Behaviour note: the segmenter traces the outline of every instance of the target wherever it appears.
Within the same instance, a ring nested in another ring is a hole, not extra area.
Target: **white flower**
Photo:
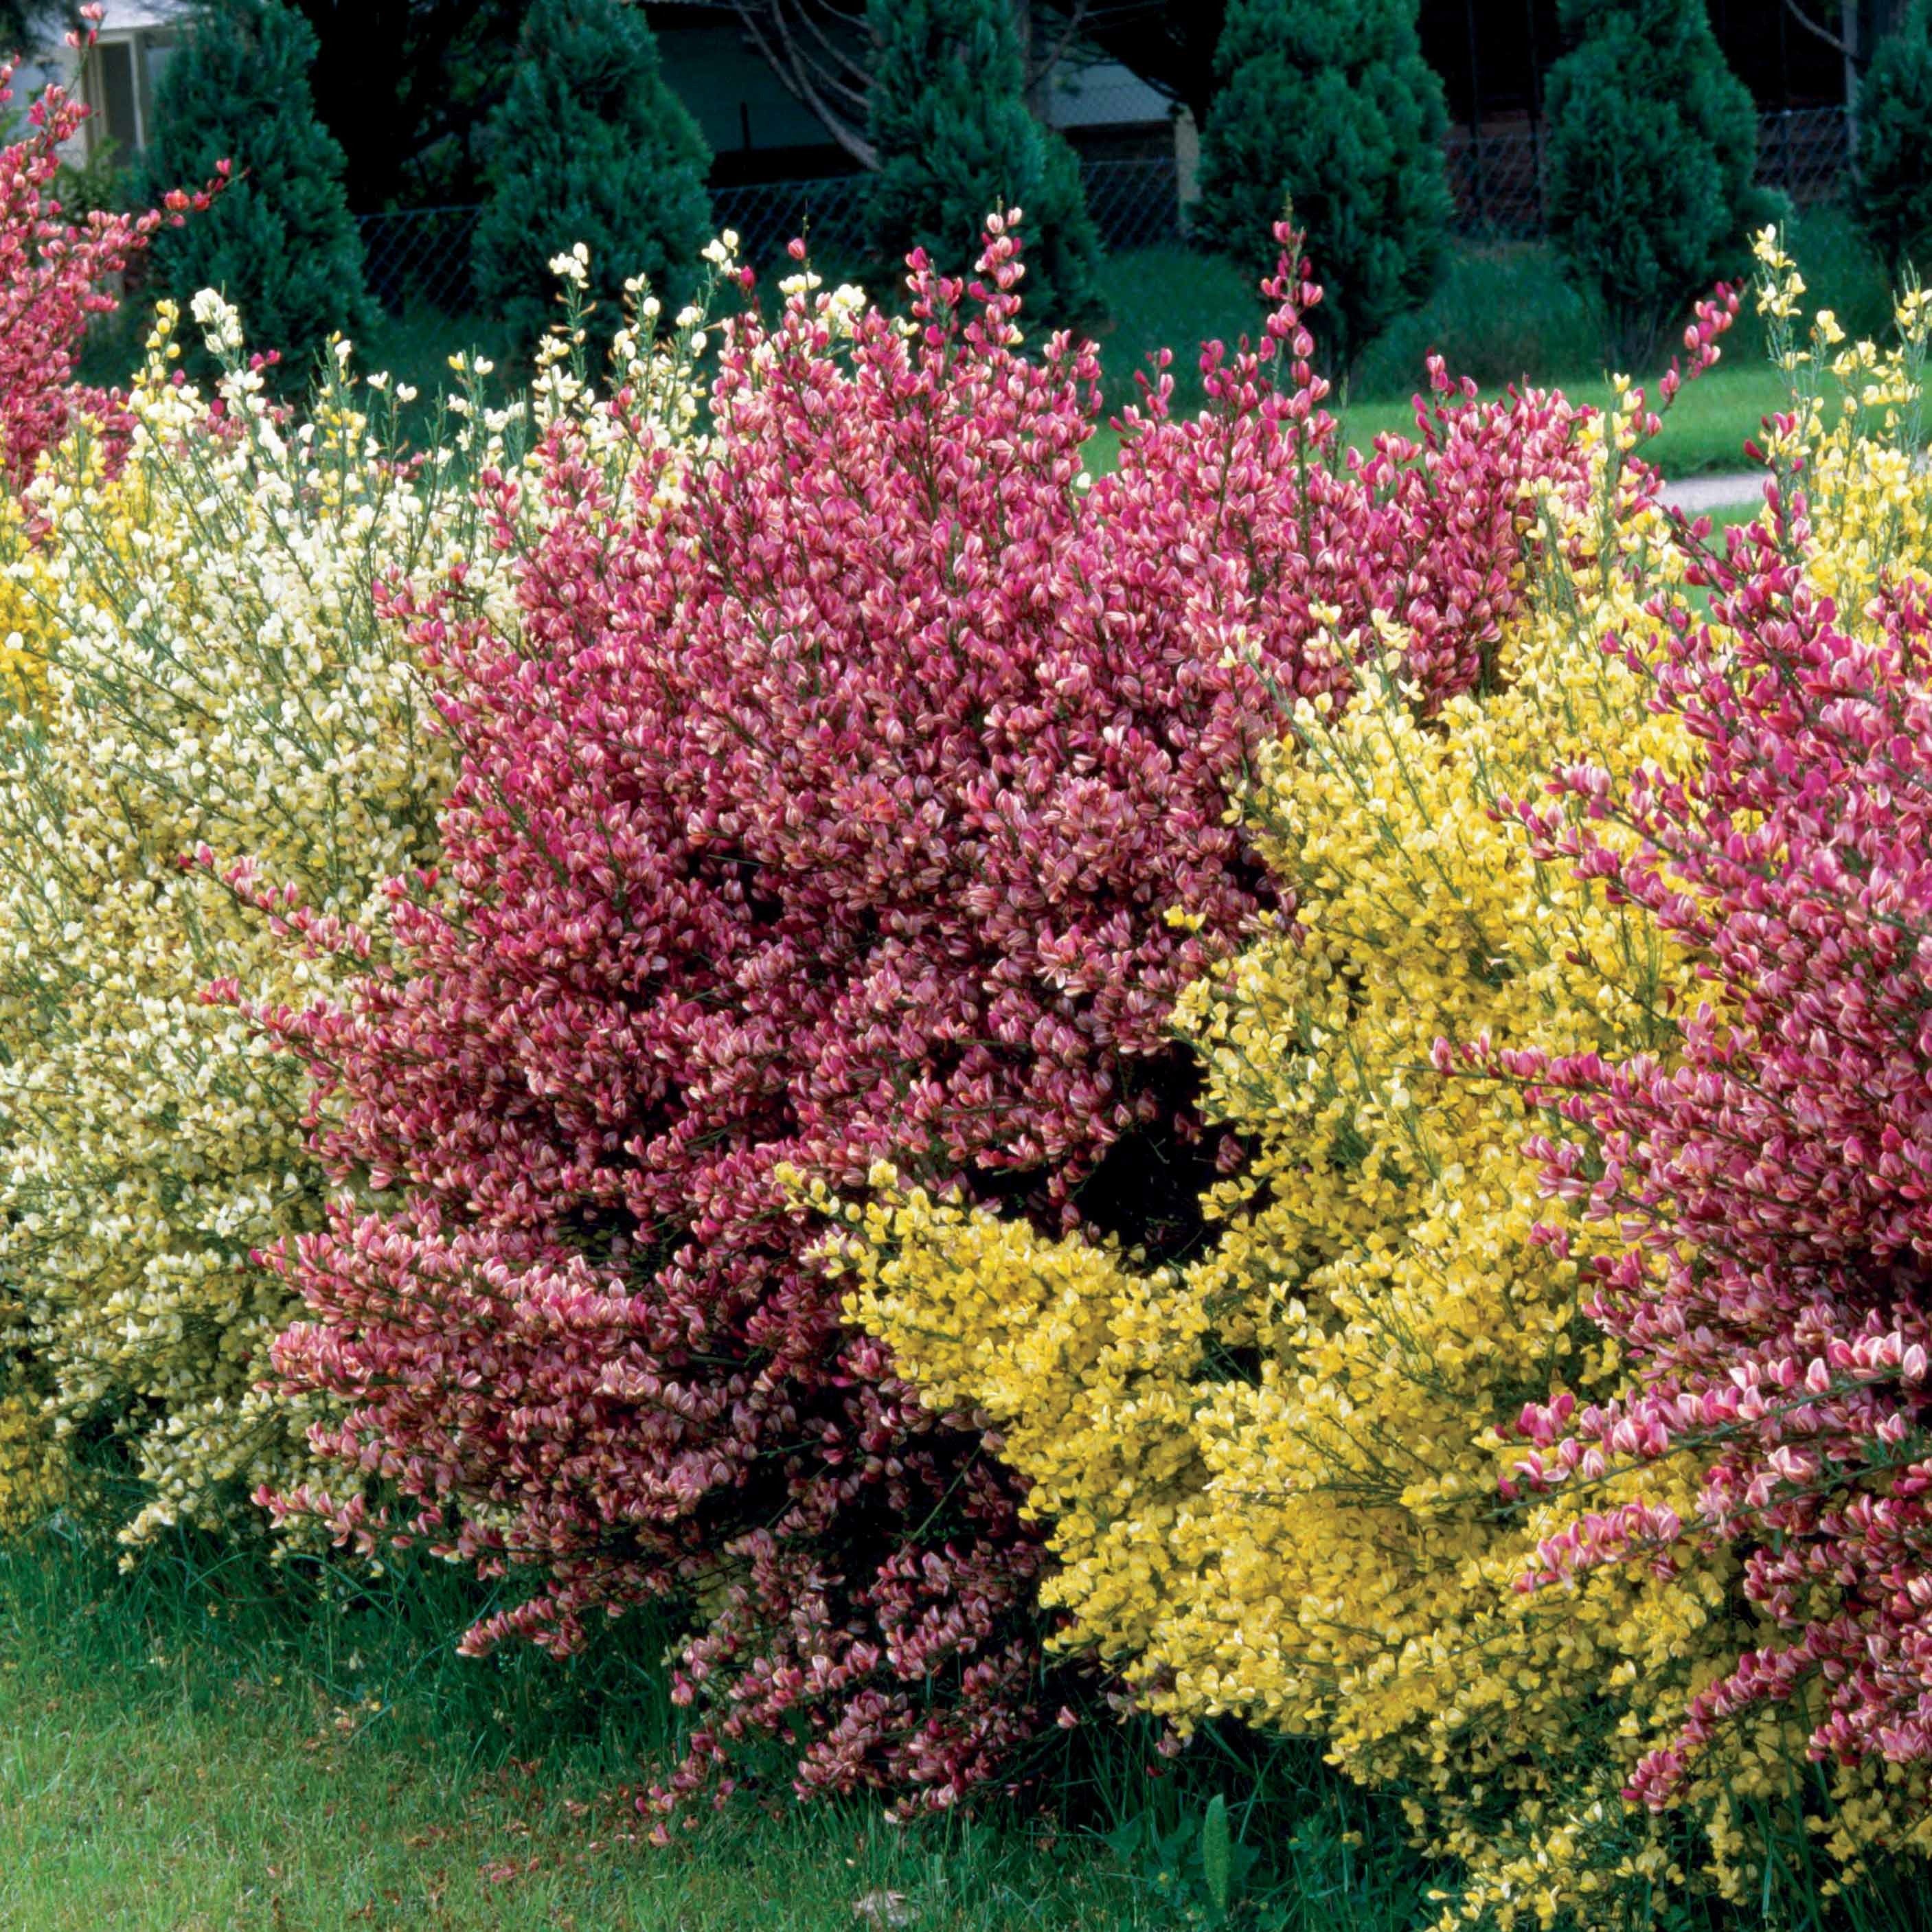
[[[200,848],[256,862],[262,880],[298,882],[315,908],[379,936],[386,929],[381,883],[434,860],[437,809],[454,769],[404,631],[380,617],[370,586],[401,572],[428,587],[460,560],[484,610],[514,621],[508,554],[488,540],[470,484],[479,466],[514,466],[509,412],[452,403],[469,421],[400,476],[360,416],[339,406],[282,430],[258,380],[236,368],[220,386],[232,433],[210,436],[207,392],[173,382],[173,312],[162,310],[128,406],[133,422],[124,472],[110,483],[80,440],[57,452],[34,487],[38,534],[0,514],[0,639],[38,682],[31,729],[0,708],[0,1298],[35,1310],[32,1376],[50,1453],[98,1416],[117,1419],[146,1492],[122,1532],[138,1541],[173,1522],[218,1524],[230,1498],[306,1478],[305,1418],[260,1394],[268,1343],[288,1314],[278,1280],[250,1267],[248,1253],[315,1223],[327,1184],[306,1150],[302,1082],[232,1009],[202,1000],[210,981],[232,976],[250,998],[301,1006],[338,989],[335,962],[292,952],[214,877],[156,860]],[[652,350],[632,405],[646,421],[616,422],[574,377],[550,380],[540,406],[569,419],[628,514],[652,511],[631,496],[638,428],[662,446],[688,440],[698,403],[686,347]],[[246,342],[239,316],[215,291],[194,299],[191,314],[231,365]],[[534,544],[552,507],[532,490],[514,510]],[[457,356],[459,378],[490,374],[488,360]],[[0,1518],[10,1478],[0,1442]],[[407,403],[411,386],[370,377]],[[587,250],[563,258],[588,276]]]
[[[244,340],[240,317],[237,310],[214,289],[203,289],[193,296],[190,311],[212,352],[220,357],[239,355]]]

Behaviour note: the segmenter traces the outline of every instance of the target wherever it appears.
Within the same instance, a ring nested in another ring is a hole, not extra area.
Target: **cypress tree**
[[[1395,316],[1421,304],[1433,287],[1453,212],[1442,147],[1447,121],[1440,81],[1423,58],[1417,31],[1417,0],[1230,0],[1215,60],[1218,85],[1202,134],[1197,233],[1257,277],[1276,258],[1272,230],[1290,200],[1325,298],[1310,320],[1330,355],[1345,368]]]
[[[1912,0],[1880,43],[1858,90],[1854,205],[1861,225],[1895,278],[1910,263],[1932,273],[1932,6],[1925,0]]]
[[[488,129],[486,166],[491,190],[475,236],[472,271],[478,300],[528,340],[555,316],[556,283],[548,262],[580,242],[590,253],[590,294],[599,302],[607,326],[616,326],[625,279],[642,274],[671,310],[691,292],[712,224],[705,180],[711,157],[695,122],[663,79],[656,43],[640,7],[617,0],[535,0],[525,22],[516,73]]]
[[[1060,135],[1041,126],[1024,101],[1023,63],[1007,0],[870,0],[870,22],[876,50],[870,94],[870,131],[880,161],[870,202],[872,238],[882,258],[896,263],[917,244],[946,273],[962,274],[978,255],[986,215],[1015,206],[1022,208],[1028,314],[1036,322],[1091,325],[1103,312],[1099,278],[1102,250],[1072,149]]]
[[[1756,143],[1756,110],[1748,92],[1726,66],[1701,0],[1562,0],[1560,17],[1577,44],[1552,68],[1546,83],[1548,210],[1551,230],[1575,286],[1600,304],[1607,326],[1606,350],[1624,368],[1642,368],[1654,358],[1664,334],[1717,278],[1739,265],[1750,229],[1774,212],[1774,202],[1754,187]]]
[[[361,333],[372,314],[364,285],[362,249],[342,184],[343,151],[316,117],[308,77],[317,50],[314,29],[280,0],[207,0],[189,21],[183,46],[166,66],[156,93],[154,136],[142,158],[136,202],[151,200],[179,184],[207,181],[224,158],[233,163],[233,178],[208,209],[179,228],[158,230],[150,255],[159,286],[184,304],[202,287],[218,288],[238,308],[250,343],[282,351],[284,383],[299,385],[332,332]]]

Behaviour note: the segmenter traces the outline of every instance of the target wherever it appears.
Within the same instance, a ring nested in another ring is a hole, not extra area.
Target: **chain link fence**
[[[849,176],[820,179],[731,185],[712,190],[712,202],[714,227],[736,232],[743,257],[764,271],[782,258],[786,245],[794,238],[804,236],[816,256],[831,262],[862,256],[866,242],[866,176]]]
[[[862,260],[867,252],[865,176],[724,186],[712,194],[716,226],[737,232],[746,259],[769,270],[794,236],[805,236],[820,260],[835,265]],[[478,210],[466,207],[442,207],[360,217],[368,278],[373,293],[392,314],[424,309],[457,315],[473,306],[469,263]],[[1459,129],[1447,146],[1446,159],[1460,231],[1468,236],[1528,239],[1543,232],[1543,144],[1532,130],[1492,133],[1475,140]],[[1081,167],[1089,207],[1106,246],[1115,253],[1184,244],[1188,226],[1178,166],[1170,154],[1143,158],[1084,160]],[[1828,200],[1843,190],[1850,171],[1849,127],[1841,109],[1818,108],[1766,114],[1760,118],[1758,178],[1804,208]]]
[[[1801,209],[1836,199],[1849,185],[1852,165],[1850,118],[1842,109],[1828,107],[1767,114],[1760,118],[1758,176],[1762,183],[1783,190]]]
[[[1543,145],[1537,131],[1525,128],[1502,130],[1473,140],[1466,129],[1455,130],[1446,148],[1449,176],[1462,229],[1467,234],[1529,239],[1544,231]],[[1846,185],[1850,168],[1849,124],[1843,109],[1829,106],[1764,113],[1760,118],[1757,178],[1761,184],[1783,191],[1802,209],[1835,199]]]
[[[1540,232],[1544,225],[1540,137],[1527,130],[1490,134],[1475,140],[1459,128],[1444,146],[1448,182],[1456,209],[1458,228],[1464,233],[1510,238],[1532,238]]]
[[[722,186],[711,194],[714,226],[736,232],[745,258],[766,269],[779,260],[790,240],[802,235],[820,259],[835,264],[862,260],[867,252],[867,176],[852,176]],[[358,217],[369,289],[387,310],[400,314],[422,308],[460,314],[472,305],[470,256],[479,212],[472,206],[443,206]],[[1119,252],[1181,239],[1184,226],[1177,165],[1172,155],[1090,160],[1082,168],[1088,204],[1106,247]]]
[[[1177,242],[1185,237],[1185,213],[1180,202],[1179,170],[1172,154],[1142,159],[1089,160],[1083,163],[1082,171],[1088,204],[1105,245],[1110,251],[1120,252]]]
[[[465,314],[475,307],[471,275],[472,244],[481,211],[472,206],[443,206],[360,216],[358,224],[364,250],[365,278],[371,294],[392,314],[423,308],[449,314]]]
[[[816,254],[834,262],[861,257],[867,253],[867,176],[856,175],[821,179],[725,186],[712,191],[714,225],[738,233],[743,255],[755,264],[767,265],[781,255],[790,238],[803,235]],[[1106,246],[1118,251],[1179,239],[1183,230],[1178,166],[1172,154],[1147,158],[1092,160],[1082,162],[1082,173],[1088,206]]]

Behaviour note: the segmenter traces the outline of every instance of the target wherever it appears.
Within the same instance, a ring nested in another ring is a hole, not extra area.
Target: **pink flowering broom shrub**
[[[116,296],[105,284],[127,271],[164,220],[179,223],[190,210],[208,206],[208,194],[170,192],[161,208],[134,214],[94,210],[74,218],[63,211],[55,191],[62,146],[78,133],[89,110],[58,86],[50,85],[29,106],[24,137],[0,151],[0,481],[14,490],[25,484],[40,454],[59,443],[78,415],[86,414],[112,436],[125,420],[112,398],[75,382],[75,373],[90,320],[116,307]],[[0,106],[11,100],[16,64],[0,61]],[[92,41],[92,26],[69,38],[76,49]],[[98,20],[98,8],[82,13]]]
[[[1737,1546],[1757,1631],[1693,1700],[1677,1737],[1642,1760],[1630,1795],[1663,1808],[1738,1734],[1772,1717],[1794,1726],[1833,1779],[1839,1850],[1932,1843],[1932,563],[1915,423],[1930,316],[1916,293],[1900,308],[1905,350],[1883,359],[1863,346],[1839,358],[1840,380],[1889,414],[1883,429],[1863,410],[1821,449],[1810,398],[1774,424],[1772,512],[1707,566],[1711,615],[1658,608],[1654,634],[1630,639],[1659,712],[1677,719],[1700,750],[1695,768],[1672,780],[1648,766],[1618,784],[1592,764],[1567,767],[1525,817],[1543,854],[1603,882],[1695,958],[1709,994],[1669,1058],[1499,1055],[1558,1121],[1538,1145],[1550,1189],[1622,1232],[1599,1268],[1596,1318],[1626,1351],[1635,1378],[1627,1397],[1580,1408],[1568,1396],[1524,1411],[1532,1484],[1598,1487],[1610,1472],[1677,1459],[1702,1473],[1688,1513],[1641,1495],[1596,1508],[1543,1541],[1528,1586],[1556,1586],[1606,1563],[1693,1570],[1716,1544]],[[1852,556],[1824,534],[1850,527],[1864,538]]]
[[[350,998],[268,1018],[314,1071],[320,1149],[346,1185],[328,1226],[279,1256],[308,1312],[274,1349],[286,1388],[337,1406],[312,1442],[343,1480],[270,1501],[365,1546],[416,1537],[490,1575],[528,1570],[528,1598],[468,1633],[473,1652],[515,1635],[568,1649],[593,1617],[669,1594],[692,1607],[675,1693],[701,1707],[691,1758],[658,1797],[666,1806],[778,1738],[800,1791],[884,1787],[909,1804],[946,1804],[1009,1763],[1041,1706],[1038,1542],[980,1418],[926,1413],[880,1343],[846,1326],[795,1178],[856,1191],[878,1160],[1032,1214],[1169,1251],[1186,1239],[1202,1161],[1190,1074],[1167,1024],[1179,988],[1275,909],[1231,804],[1293,704],[1341,705],[1393,620],[1420,710],[1480,684],[1517,592],[1541,493],[1582,486],[1574,411],[1538,394],[1480,406],[1442,376],[1418,436],[1345,456],[1308,362],[1312,289],[1285,259],[1260,346],[1204,352],[1206,410],[1173,420],[1162,374],[1126,422],[1118,471],[1088,488],[1081,466],[1099,403],[1092,351],[1058,338],[1037,361],[1019,350],[1017,244],[998,223],[970,288],[911,257],[910,322],[797,275],[772,322],[747,314],[726,332],[708,443],[652,520],[612,500],[575,427],[560,424],[532,472],[484,477],[507,532],[526,490],[553,507],[519,570],[514,624],[427,598],[410,607],[462,763],[441,826],[442,874],[393,889],[394,970],[368,972]],[[291,910],[304,944],[359,943]]]

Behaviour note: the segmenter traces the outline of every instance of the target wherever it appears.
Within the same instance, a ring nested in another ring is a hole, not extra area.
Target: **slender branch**
[[[1798,0],[1784,0],[1785,10],[1806,30],[1858,65],[1864,65],[1865,58],[1850,41],[1836,34],[1810,16],[1798,3]]]
[[[848,84],[820,70],[800,48],[781,0],[731,0],[734,8],[750,41],[788,92],[818,119],[838,146],[869,171],[878,166],[878,153],[848,113],[843,112],[827,95],[838,93],[856,105],[863,98]],[[826,37],[808,20],[807,27],[823,43]],[[856,65],[841,53],[836,56],[849,68]]]
[[[1090,0],[1069,0],[1064,8],[1064,24],[1046,56],[1035,65],[1029,77],[1029,86],[1042,85],[1051,76],[1069,50],[1086,19]]]
[[[842,69],[856,85],[856,94],[862,101],[869,88],[872,70],[864,62],[854,58],[835,42],[824,28],[814,22],[809,14],[810,0],[799,0],[801,22],[837,69]],[[848,26],[853,24],[850,16],[838,15],[835,10],[827,9],[831,18],[844,19]],[[785,0],[770,0],[775,13],[782,14]],[[850,86],[841,83],[841,92],[855,92]]]

